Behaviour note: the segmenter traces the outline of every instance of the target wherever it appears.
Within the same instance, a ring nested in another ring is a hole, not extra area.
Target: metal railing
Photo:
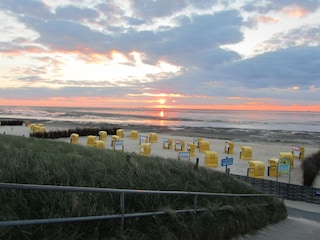
[[[23,184],[9,183],[0,183],[0,189],[30,190],[47,191],[79,192],[96,193],[112,193],[121,195],[119,203],[121,213],[113,215],[90,216],[78,217],[52,218],[46,219],[15,220],[9,221],[0,221],[0,227],[30,225],[43,224],[60,223],[103,220],[112,219],[120,219],[121,229],[122,231],[124,227],[125,218],[140,217],[163,215],[168,213],[164,211],[132,213],[125,213],[125,194],[156,195],[154,194],[165,195],[176,195],[193,196],[193,209],[184,209],[172,210],[176,213],[182,213],[206,211],[209,210],[204,208],[198,208],[198,196],[216,197],[218,196],[229,197],[233,197],[236,203],[236,198],[243,197],[256,197],[258,202],[260,197],[280,197],[275,194],[235,194],[219,193],[197,192],[173,191],[138,190],[128,189],[99,188],[87,187],[60,186],[46,185]]]
[[[284,199],[290,200],[307,202],[309,203],[320,204],[320,188],[309,187],[301,185],[289,184],[290,183],[279,182],[274,180],[262,179],[250,177],[240,175],[230,174],[234,177],[239,180],[250,183],[253,187],[265,193],[276,194],[280,197]]]

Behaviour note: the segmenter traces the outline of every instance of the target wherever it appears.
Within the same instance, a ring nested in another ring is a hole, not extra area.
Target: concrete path
[[[249,234],[233,239],[236,240],[267,240],[271,239],[276,240],[299,240],[303,239],[314,240],[320,240],[320,205],[302,202],[285,200],[286,205],[288,210],[288,218],[278,224],[270,225],[259,231],[253,234]]]

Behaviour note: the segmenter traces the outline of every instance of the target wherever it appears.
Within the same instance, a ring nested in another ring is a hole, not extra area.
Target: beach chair
[[[151,144],[149,143],[143,143],[141,144],[140,145],[140,153],[141,155],[145,155],[150,156],[151,154]]]
[[[99,134],[99,140],[105,141],[107,138],[107,132],[105,131],[99,131],[98,136]]]
[[[218,153],[215,151],[205,151],[205,166],[208,167],[218,167]]]
[[[80,135],[76,133],[72,133],[70,136],[70,143],[73,144],[78,144],[79,136]]]
[[[248,162],[249,166],[249,168],[247,170],[247,175],[248,177],[259,178],[264,178],[264,174],[266,166],[264,162],[257,160],[252,160]]]
[[[133,140],[137,140],[138,138],[138,131],[136,130],[132,130],[130,133],[130,139]]]
[[[252,160],[252,154],[253,152],[252,147],[246,146],[241,146],[240,159],[245,160]]]

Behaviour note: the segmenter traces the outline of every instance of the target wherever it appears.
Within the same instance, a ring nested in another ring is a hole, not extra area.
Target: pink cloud
[[[257,22],[268,23],[275,23],[279,22],[279,19],[271,17],[265,16],[258,16],[257,18]]]
[[[291,7],[286,7],[281,10],[284,14],[290,17],[306,17],[304,16],[308,15],[309,11],[306,9],[302,7],[296,6],[289,6]]]

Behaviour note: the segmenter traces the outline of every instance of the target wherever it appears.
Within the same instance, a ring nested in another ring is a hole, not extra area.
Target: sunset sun
[[[166,103],[166,99],[161,98],[163,99],[159,99],[159,103],[162,105]]]

